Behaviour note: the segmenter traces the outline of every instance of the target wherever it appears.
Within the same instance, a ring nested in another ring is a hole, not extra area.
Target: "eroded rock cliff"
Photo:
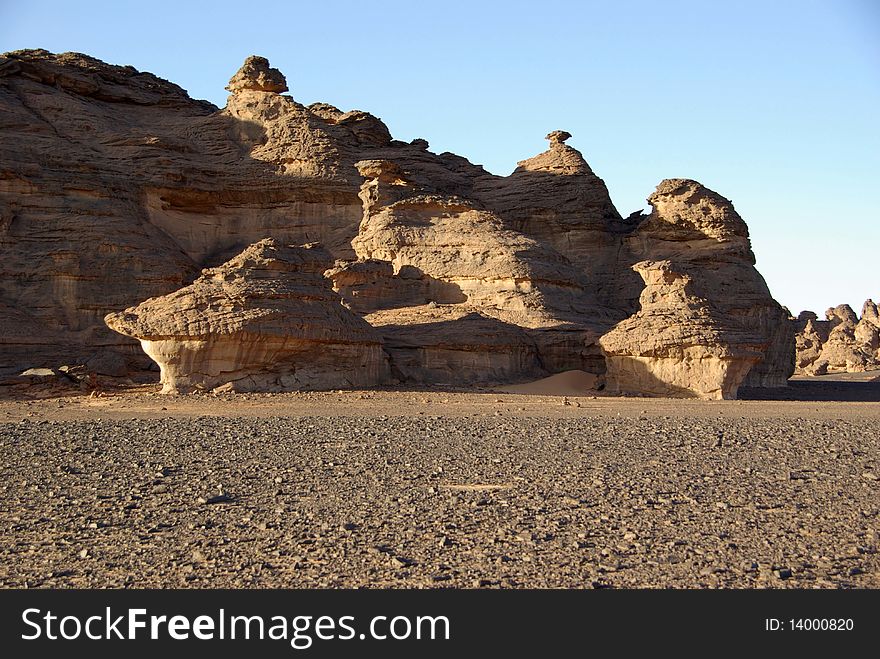
[[[144,365],[134,336],[144,340],[170,388],[215,387],[223,376],[211,364],[234,365],[236,387],[320,386],[321,376],[300,381],[284,368],[270,374],[266,356],[298,342],[319,342],[303,325],[281,323],[251,330],[249,325],[224,325],[228,308],[209,322],[198,318],[199,300],[225,299],[220,280],[229,274],[256,308],[260,308],[264,269],[234,265],[233,255],[268,237],[278,246],[320,242],[329,254],[321,274],[298,267],[285,272],[288,303],[298,305],[295,278],[327,303],[331,283],[348,307],[379,328],[362,350],[371,355],[381,340],[398,380],[422,382],[519,380],[575,368],[602,375],[606,364],[597,339],[620,322],[653,322],[651,313],[635,314],[644,284],[631,267],[639,261],[670,260],[682,276],[701,281],[700,295],[718,326],[756,336],[764,348],[745,379],[749,384],[783,386],[793,366],[792,327],[755,269],[745,224],[727,200],[688,179],[665,180],[651,198],[652,214],[620,217],[603,183],[561,130],[548,134],[549,150],[522,162],[511,176],[496,176],[452,153],[433,154],[426,140],[396,141],[380,119],[360,110],[344,111],[326,103],[300,104],[288,92],[288,80],[264,58],[251,56],[229,82],[226,108],[191,99],[176,85],[129,67],[112,66],[82,54],[20,51],[0,56],[0,306],[16,311],[5,315],[0,364],[6,370],[74,363]],[[175,328],[167,305],[184,307],[186,324],[168,334],[156,333],[151,318]],[[136,322],[113,313],[157,296],[164,302],[145,302]],[[251,348],[235,355],[229,336],[250,337]],[[371,374],[359,383],[382,380],[381,368],[364,356]],[[189,287],[201,268],[227,269],[207,272]],[[315,373],[327,373],[327,363],[317,360]],[[190,330],[204,343],[188,345]],[[718,391],[732,390],[727,374]]]
[[[623,242],[631,260],[672,260],[681,272],[699,281],[700,293],[731,324],[758,335],[766,346],[761,357],[747,373],[744,384],[759,387],[783,387],[794,370],[794,326],[789,321],[787,311],[773,299],[763,278],[755,267],[755,258],[751,248],[747,226],[729,200],[693,180],[683,179],[668,179],[661,182],[648,200],[653,210]]]

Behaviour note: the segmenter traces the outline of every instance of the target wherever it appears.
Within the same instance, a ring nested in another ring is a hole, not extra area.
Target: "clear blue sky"
[[[849,302],[858,312],[864,299],[880,297],[880,129],[880,0],[577,1],[489,2],[348,1],[170,2],[0,0],[0,51],[40,47],[56,52],[81,51],[113,63],[149,70],[222,107],[226,82],[248,54],[262,54],[286,74],[293,97],[302,102],[326,101],[344,109],[364,109],[381,117],[398,139],[426,138],[435,152],[454,151],[498,174],[510,173],[517,161],[543,151],[547,131],[564,128],[605,183],[622,214],[648,207],[644,200],[662,178],[693,177],[732,200],[749,225],[759,266],[776,298],[795,312]]]

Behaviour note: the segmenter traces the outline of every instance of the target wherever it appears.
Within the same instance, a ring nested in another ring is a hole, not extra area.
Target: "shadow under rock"
[[[763,388],[743,387],[739,388],[739,399],[744,400],[812,401],[821,402],[880,402],[880,372],[873,377],[869,376],[858,381],[841,379],[812,378],[808,379],[794,379],[789,381],[789,386],[784,388]]]

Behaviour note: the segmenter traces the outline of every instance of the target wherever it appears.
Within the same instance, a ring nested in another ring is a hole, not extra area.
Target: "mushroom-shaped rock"
[[[805,310],[800,312],[797,318],[797,322],[800,324],[804,324],[808,321],[814,321],[818,319],[817,313],[807,310]]]
[[[735,399],[738,388],[750,369],[761,357],[766,345],[762,338],[732,324],[695,291],[693,278],[669,261],[635,263],[633,267],[642,277],[646,286],[640,297],[641,310],[601,337],[599,342],[606,356],[606,387],[609,392],[674,397],[697,397],[705,399]]]
[[[766,351],[761,361],[750,370],[744,385],[762,387],[784,387],[794,368],[794,324],[789,319],[790,314],[774,300],[765,281],[755,267],[755,258],[750,245],[748,227],[729,200],[696,181],[688,179],[665,179],[647,199],[654,209],[637,229],[623,240],[633,262],[670,260],[699,277],[700,294],[724,317],[766,339]]]
[[[355,167],[364,179],[358,195],[362,201],[365,214],[364,221],[376,209],[389,205],[411,194],[414,188],[408,180],[403,170],[395,163],[389,160],[371,159],[356,162]]]
[[[343,305],[323,273],[333,263],[328,253],[315,243],[298,247],[281,245],[268,238],[252,245],[223,265],[205,270],[193,284],[172,293],[105,317],[106,324],[116,332],[139,339],[145,352],[160,365],[164,393],[179,393],[223,387],[236,391],[274,391],[357,387],[377,385],[385,378],[386,364],[378,335],[370,325]]]
[[[534,157],[518,162],[514,174],[525,172],[545,172],[562,175],[594,175],[581,153],[581,152],[563,143],[572,136],[566,131],[557,130],[548,134],[545,139],[550,141],[550,149]]]
[[[571,134],[566,131],[559,130],[555,130],[548,134],[545,139],[550,140],[551,148],[555,145],[562,144],[571,137]]]
[[[363,178],[370,180],[376,179],[383,182],[394,182],[406,180],[403,170],[394,162],[387,160],[371,159],[373,160],[362,160],[355,163],[355,167]]]
[[[269,62],[266,58],[254,55],[248,57],[242,66],[230,80],[226,89],[234,94],[243,91],[253,91],[275,93],[282,93],[289,90],[284,76],[277,68],[271,68]]]

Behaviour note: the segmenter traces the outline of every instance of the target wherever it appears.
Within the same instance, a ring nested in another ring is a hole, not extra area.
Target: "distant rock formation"
[[[111,329],[139,340],[145,352],[160,365],[163,393],[185,393],[195,390],[272,391],[364,387],[373,386],[387,380],[387,367],[379,336],[369,324],[343,306],[323,275],[332,260],[325,250],[313,245],[282,246],[267,238],[251,246],[225,264],[204,271],[193,284],[165,296],[153,298],[124,311],[108,314],[105,320]]]
[[[876,304],[870,299],[863,304],[861,318],[846,304],[827,309],[825,320],[819,320],[815,313],[808,311],[801,312],[796,321],[797,337],[796,373],[804,375],[822,375],[838,372],[860,372],[880,370],[880,318]]]
[[[647,261],[636,264],[634,268],[647,284],[640,297],[641,310],[618,325],[599,339],[607,362],[606,387],[610,393],[637,393],[656,396],[685,397],[691,396],[707,399],[732,399],[749,371],[761,357],[767,344],[760,336],[748,333],[701,295],[698,284],[678,266],[668,261],[653,262]]]
[[[238,389],[366,385],[367,381],[433,383],[525,380],[567,370],[583,370],[600,380],[607,368],[598,338],[620,323],[655,322],[651,309],[638,311],[644,284],[631,266],[644,261],[669,261],[681,276],[697,283],[719,337],[755,336],[762,348],[743,382],[760,386],[783,386],[794,367],[793,327],[754,267],[746,226],[729,201],[691,180],[671,179],[663,182],[649,200],[654,211],[624,218],[615,209],[604,184],[562,130],[550,133],[548,150],[522,161],[510,176],[496,176],[450,152],[435,154],[424,139],[396,141],[380,119],[361,110],[343,111],[327,103],[299,104],[289,93],[288,81],[264,57],[249,57],[228,83],[225,109],[189,98],[184,89],[131,67],[114,66],[75,52],[59,55],[35,50],[0,55],[0,309],[16,309],[1,320],[0,375],[33,367],[99,364],[102,371],[136,369],[148,363],[133,336],[162,367],[166,389],[218,387],[224,378]],[[290,309],[307,308],[316,320],[332,308],[326,336],[305,321],[254,324],[242,309],[275,307],[261,296],[262,284],[270,274]],[[348,380],[328,363],[316,361],[314,375],[289,365],[318,358],[317,344],[358,373]],[[231,257],[270,237],[273,246],[249,266]],[[245,306],[225,308],[224,276],[241,288]],[[313,263],[287,245],[318,243],[328,252]],[[226,310],[220,315],[201,318],[199,300]],[[675,392],[686,374],[661,371]],[[310,290],[323,310],[318,314],[297,291]],[[149,298],[134,320],[118,313]],[[726,370],[717,391],[730,392],[736,388]],[[236,352],[231,340],[250,341],[248,351]],[[713,390],[702,380],[689,393]],[[727,359],[719,343],[705,347]],[[270,354],[284,357],[273,371]],[[388,355],[390,376],[379,363]]]

